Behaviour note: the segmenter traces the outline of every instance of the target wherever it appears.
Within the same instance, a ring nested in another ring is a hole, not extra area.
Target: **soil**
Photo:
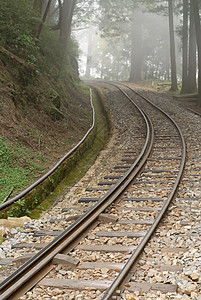
[[[41,177],[41,173],[45,173],[48,170],[75,145],[85,134],[91,125],[92,121],[92,115],[89,96],[86,87],[80,87],[83,83],[77,83],[77,88],[72,86],[72,90],[65,89],[61,91],[62,96],[61,105],[58,112],[63,116],[57,119],[52,118],[48,110],[52,107],[50,92],[54,91],[58,91],[58,83],[57,88],[45,77],[38,78],[26,86],[19,88],[19,84],[8,67],[0,61],[0,136],[9,144],[11,149],[15,152],[16,147],[22,149],[22,157],[25,150],[27,155],[19,161],[20,167],[29,168],[32,163],[40,167],[34,171],[34,179]],[[16,98],[20,100],[16,105]],[[32,99],[33,95],[39,98]]]

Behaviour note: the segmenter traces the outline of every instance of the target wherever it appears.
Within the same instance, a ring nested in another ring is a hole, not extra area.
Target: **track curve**
[[[118,198],[126,188],[134,179],[142,168],[152,148],[153,140],[153,130],[150,121],[144,112],[137,108],[143,117],[146,124],[147,133],[144,145],[139,155],[129,169],[108,193],[101,199],[88,211],[52,242],[5,280],[0,285],[0,299],[14,299],[20,295],[26,290],[37,283],[41,275],[41,278],[53,268],[49,264],[57,253],[66,252],[73,247],[76,239],[95,223],[99,215],[112,204],[112,202]]]
[[[152,225],[128,261],[116,279],[105,294],[102,299],[107,300],[114,296],[115,292],[121,290],[123,285],[126,281],[129,273],[133,267],[136,263],[139,256],[142,252],[144,248],[153,234],[167,210],[171,201],[172,201],[181,179],[185,165],[186,153],[186,148],[184,138],[182,133],[180,129],[174,120],[160,108],[154,104],[145,97],[140,93],[127,85],[123,84],[113,84],[113,85],[119,88],[122,93],[127,94],[123,90],[119,85],[125,87],[129,89],[162,113],[173,123],[177,130],[180,136],[182,143],[182,154],[181,161],[178,174],[176,180],[170,193],[167,199],[164,203],[162,207],[160,212]]]
[[[126,235],[136,239],[136,248],[131,255],[119,274],[108,287],[103,289],[105,294],[101,299],[107,299],[118,296],[121,290],[124,290],[124,284],[130,279],[127,273],[133,274],[138,259],[142,250],[150,238],[147,234],[152,234],[160,221],[176,191],[179,179],[181,178],[185,160],[185,144],[180,130],[176,124],[171,119],[166,116],[162,118],[163,112],[156,112],[156,108],[149,104],[149,108],[140,99],[135,102],[135,108],[138,101],[139,110],[146,125],[146,134],[137,158],[133,158],[134,149],[128,149],[121,165],[116,166],[113,171],[118,174],[120,170],[124,176],[112,176],[118,178],[117,183],[111,182],[112,186],[102,198],[91,208],[52,242],[26,263],[17,271],[0,284],[0,299],[15,299],[24,293],[32,287],[39,281],[41,285],[49,283],[48,279],[43,281],[40,279],[53,270],[54,266],[53,260],[57,253],[64,254],[71,254],[71,252],[80,241],[80,236],[85,238],[91,228],[93,236],[96,232],[98,236],[107,236],[109,237],[113,235],[113,226],[109,223],[107,227],[108,232],[102,232],[102,226],[100,222],[100,216],[112,220],[112,215],[108,217],[108,213],[115,210],[119,220],[115,221],[120,229],[119,236],[123,236],[123,241],[118,241],[117,246],[119,252]],[[142,212],[148,210],[152,220],[141,219],[136,221],[135,216],[128,214],[131,210]],[[133,93],[128,87],[123,87],[118,84],[116,88],[120,89],[123,94],[130,102],[134,104],[132,97]],[[136,231],[138,232],[130,232],[127,228],[134,228],[132,224],[142,224],[143,230],[147,225],[151,225],[146,232]],[[154,196],[142,198],[140,192],[143,186],[147,186],[149,190],[153,190]],[[166,187],[163,192],[164,196],[158,199],[156,195],[161,194],[159,187],[163,180]],[[160,180],[150,180],[151,174],[156,174],[153,178],[157,179],[157,174],[165,174]],[[75,252],[71,257],[82,256],[82,251],[83,243],[81,243],[81,253]],[[168,147],[168,157],[164,156],[163,150]],[[140,207],[135,206],[135,203],[140,203]],[[132,245],[130,241],[128,237],[128,245]],[[174,141],[169,137],[174,135]],[[109,183],[104,181],[103,186]],[[129,211],[125,216],[124,211]],[[157,120],[157,114],[161,117]],[[150,203],[150,209],[146,203]],[[138,197],[131,197],[136,194]],[[120,204],[123,203],[123,210]],[[137,244],[138,239],[142,240]],[[161,210],[160,203],[163,204]],[[113,280],[114,275],[110,276]],[[168,169],[171,160],[171,165]]]

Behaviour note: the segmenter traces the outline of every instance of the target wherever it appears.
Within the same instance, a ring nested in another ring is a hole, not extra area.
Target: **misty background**
[[[156,6],[157,0],[154,5],[146,4],[146,3],[139,5],[139,1],[128,1],[102,1],[102,7],[96,1],[91,3],[91,9],[93,12],[83,24],[78,24],[75,22],[72,28],[72,34],[77,41],[79,48],[79,60],[78,58],[80,76],[84,78],[95,78],[107,80],[121,80],[125,81],[130,80],[138,81],[148,79],[170,80],[171,73],[170,58],[169,26],[168,21],[168,5],[167,1],[161,1],[160,6]],[[175,27],[175,45],[177,68],[177,75],[178,81],[181,81],[182,75],[181,61],[182,57],[182,46],[181,33],[182,19],[181,12],[179,7],[175,7],[174,21]],[[136,71],[132,73],[131,64],[133,59]]]

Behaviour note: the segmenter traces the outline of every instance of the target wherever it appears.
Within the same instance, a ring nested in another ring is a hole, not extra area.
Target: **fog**
[[[85,28],[80,30],[73,29],[73,33],[79,45],[80,52],[79,59],[79,68],[80,76],[84,78],[95,78],[111,80],[129,80],[133,81],[158,79],[161,80],[170,80],[171,71],[170,60],[169,26],[168,19],[167,9],[159,13],[148,12],[147,7],[138,7],[132,6],[132,11],[130,5],[117,11],[117,7],[113,8],[112,12],[101,10],[96,3],[96,8],[100,17],[92,22],[86,23]],[[181,79],[181,39],[176,32],[180,24],[179,16],[174,14],[175,31],[177,71],[177,75],[179,80]],[[125,1],[125,3],[129,3],[133,1]]]

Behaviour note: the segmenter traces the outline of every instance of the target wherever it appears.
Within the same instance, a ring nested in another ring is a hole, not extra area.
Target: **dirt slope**
[[[0,156],[1,160],[0,165],[0,202],[7,193],[11,187],[15,187],[15,193],[30,183],[33,182],[34,178],[40,177],[42,173],[46,172],[60,158],[76,144],[85,133],[90,126],[91,122],[91,113],[88,90],[82,83],[75,82],[72,85],[67,82],[68,78],[56,80],[47,74],[31,75],[25,73],[24,66],[4,54],[0,56]]]

